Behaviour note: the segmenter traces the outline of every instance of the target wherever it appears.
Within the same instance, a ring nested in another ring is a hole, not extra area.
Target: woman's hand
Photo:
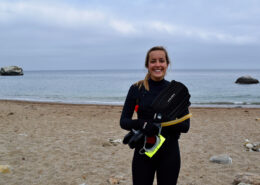
[[[157,123],[150,121],[146,122],[144,122],[142,130],[145,135],[149,137],[152,136],[158,135],[160,131],[161,127],[161,124],[159,123]]]

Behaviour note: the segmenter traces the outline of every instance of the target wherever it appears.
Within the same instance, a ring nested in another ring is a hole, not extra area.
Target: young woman
[[[145,66],[148,70],[147,74],[144,80],[139,81],[131,86],[127,95],[120,120],[120,127],[126,130],[141,130],[148,138],[152,138],[151,136],[157,135],[159,131],[158,126],[152,121],[155,113],[151,108],[151,104],[156,96],[160,93],[160,91],[169,85],[170,82],[164,79],[170,62],[166,49],[160,46],[157,46],[150,49],[147,53],[145,62]],[[140,154],[140,150],[143,146],[144,140],[140,146],[136,146],[132,162],[132,175],[133,185],[152,185],[154,180],[155,172],[157,177],[157,185],[176,185],[180,169],[180,154],[178,140],[180,136],[180,133],[186,133],[189,129],[190,123],[189,119],[182,123],[162,128],[161,133],[166,139],[162,146],[152,158],[145,155]],[[137,115],[138,119],[132,119],[133,114],[136,107],[138,105]],[[188,109],[178,116],[183,116],[189,113]],[[148,144],[153,141],[145,140]]]

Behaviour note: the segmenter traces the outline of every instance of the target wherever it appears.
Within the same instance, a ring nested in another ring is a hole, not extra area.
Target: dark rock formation
[[[10,66],[6,67],[2,67],[0,71],[0,75],[6,75],[10,76],[17,75],[23,75],[23,69],[17,66]]]
[[[254,78],[253,78],[250,76],[241,76],[243,77],[239,77],[236,81],[235,83],[242,84],[256,84],[260,82],[256,79]]]

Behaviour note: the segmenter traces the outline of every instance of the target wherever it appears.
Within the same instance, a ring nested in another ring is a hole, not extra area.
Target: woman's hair
[[[159,50],[164,51],[166,57],[166,61],[169,66],[170,62],[170,61],[167,50],[162,46],[154,46],[156,47],[151,47],[153,48],[149,49],[146,55],[145,62],[145,67],[148,68],[149,62],[149,54],[153,51]],[[149,71],[148,71],[144,79],[145,80],[141,80],[137,82],[136,83],[137,86],[138,84],[139,90],[142,86],[143,85],[147,91],[149,91],[149,85],[148,80],[150,79],[150,75]]]

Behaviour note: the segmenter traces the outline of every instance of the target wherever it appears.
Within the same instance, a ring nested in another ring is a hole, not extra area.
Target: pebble
[[[112,178],[109,178],[108,182],[112,185],[117,184],[121,183],[120,182],[118,178],[110,177]]]
[[[112,176],[106,181],[110,182],[108,183],[112,185],[119,184],[126,184],[124,183],[125,179],[123,176],[118,175],[116,176]]]
[[[260,152],[260,142],[253,142],[255,143],[250,142],[250,140],[249,139],[245,139],[245,141],[244,145],[247,151],[251,151]]]
[[[222,155],[213,156],[210,158],[210,162],[212,162],[220,164],[232,164],[232,159],[229,155],[225,154],[220,154]]]
[[[8,165],[0,165],[0,173],[10,173],[11,171],[10,170],[10,166]]]
[[[110,139],[112,138],[108,139],[109,143],[113,144],[115,146],[119,144],[122,144],[122,139]]]
[[[22,133],[17,135],[22,136],[23,136],[27,137],[28,135],[24,133]]]
[[[9,115],[7,116],[14,115],[14,114],[15,113],[11,112],[7,114]]]
[[[249,143],[248,142],[245,146],[249,149],[252,149],[254,147],[253,144]]]

